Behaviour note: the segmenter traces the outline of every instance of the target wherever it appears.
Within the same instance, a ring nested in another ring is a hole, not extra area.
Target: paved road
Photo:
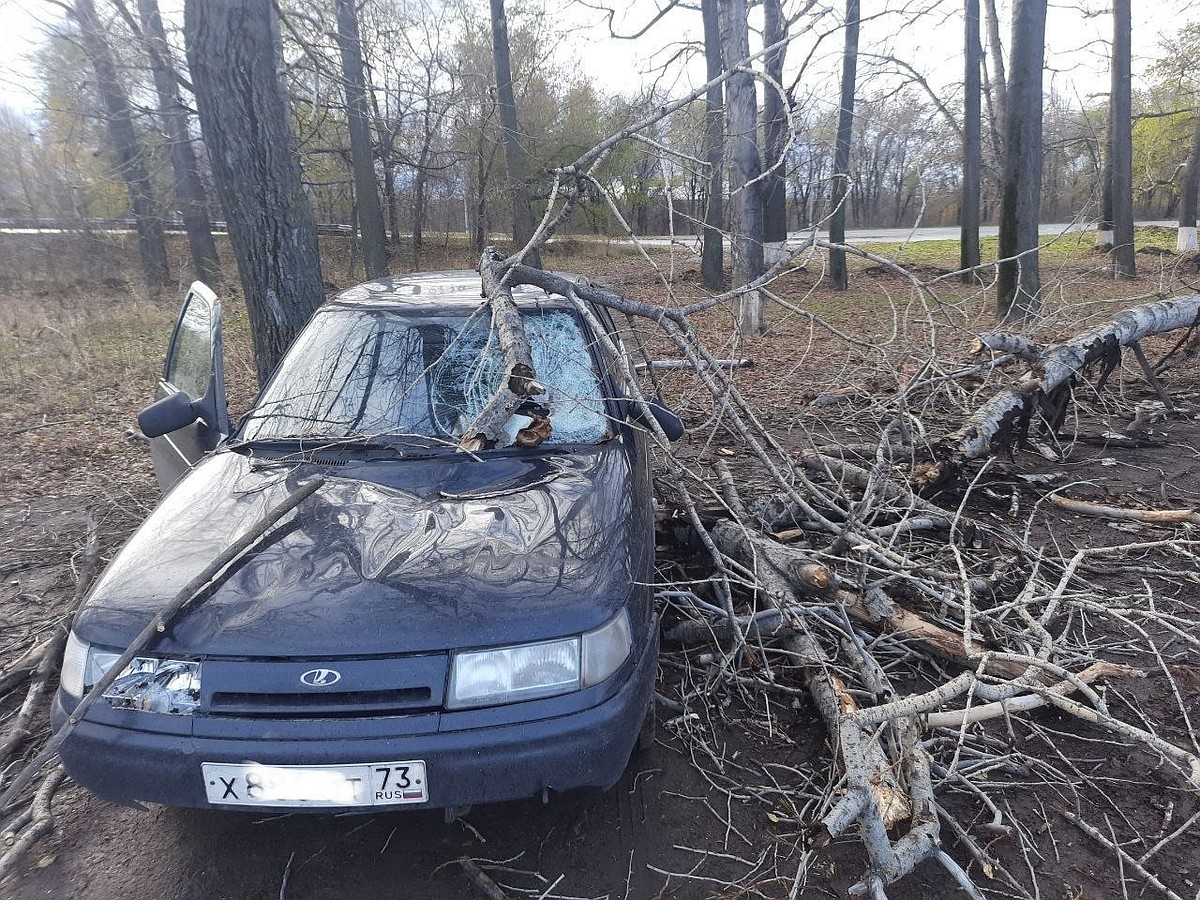
[[[851,229],[846,232],[847,243],[854,244],[887,243],[910,243],[943,240],[958,240],[960,232],[958,226],[946,227],[896,228],[888,229]],[[1076,223],[1047,223],[1039,226],[1039,232],[1043,237],[1096,229],[1096,222],[1080,222]],[[640,238],[642,243],[651,246],[668,246],[672,240],[666,236]],[[1136,222],[1137,226],[1154,226],[1177,227],[1176,221],[1157,220]],[[800,242],[811,238],[812,231],[790,232],[788,236],[789,241]],[[981,237],[998,236],[998,226],[985,225],[980,227]],[[699,242],[690,236],[676,238],[676,244],[697,248]],[[824,230],[819,232],[819,238],[828,239],[828,232]],[[629,241],[613,241],[617,243],[632,243]]]

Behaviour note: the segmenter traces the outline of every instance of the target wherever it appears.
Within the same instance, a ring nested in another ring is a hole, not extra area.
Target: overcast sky
[[[652,18],[657,8],[655,0],[587,0],[568,4],[562,16],[577,27],[577,36],[566,45],[571,61],[607,92],[632,91],[656,79],[672,93],[679,94],[703,82],[704,68],[698,63],[688,68],[674,66],[667,77],[658,69],[678,48],[702,35],[699,13],[685,9],[671,11],[639,41],[610,40],[604,15],[587,6],[615,5],[614,29],[619,32],[637,31]],[[1105,0],[1052,3],[1047,28],[1047,86],[1080,99],[1107,91],[1107,46],[1103,43],[1111,27]],[[905,28],[899,16],[868,18],[889,4],[896,7],[901,0],[863,0],[862,49],[879,51],[880,44],[923,71],[938,88],[947,88],[960,80],[962,22],[955,3],[942,15],[930,15]],[[31,74],[30,54],[40,42],[46,25],[60,20],[62,8],[46,0],[0,0],[0,102],[31,113],[38,108],[37,85]],[[1190,0],[1139,0],[1134,9],[1135,74],[1158,55],[1159,37],[1191,19],[1200,19],[1200,11],[1189,12]],[[832,35],[821,45],[803,82],[809,93],[835,101],[840,35]],[[789,63],[795,65],[813,43],[803,37],[789,52]],[[161,0],[165,17],[174,17],[183,0]],[[477,0],[483,13],[487,4]]]

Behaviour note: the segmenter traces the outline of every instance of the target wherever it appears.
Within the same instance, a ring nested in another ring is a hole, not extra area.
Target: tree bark
[[[299,159],[295,149],[287,102],[278,78],[274,8],[271,0],[187,0],[184,7],[187,53],[201,121],[240,274],[250,320],[259,382],[264,383],[300,329],[324,299],[317,235],[311,205],[302,187]]]
[[[526,156],[518,123],[511,70],[510,51],[504,0],[490,0],[492,20],[492,39],[499,111],[505,142],[505,158],[508,180],[513,202],[513,237],[518,249],[525,247],[532,237],[536,226],[526,178]],[[540,251],[535,247],[524,258],[525,263],[537,268],[541,268]]]
[[[1197,215],[1200,204],[1200,109],[1196,114],[1190,152],[1182,181],[1179,208],[1177,247],[1178,252],[1189,252],[1197,250]]]
[[[1011,446],[1026,429],[1030,418],[1036,408],[1041,407],[1052,427],[1057,427],[1066,399],[1061,392],[1070,388],[1077,373],[1090,364],[1103,361],[1114,365],[1119,360],[1120,348],[1149,336],[1188,327],[1200,321],[1200,293],[1166,300],[1157,301],[1118,313],[1110,320],[1040,354],[1035,369],[1041,376],[998,394],[977,411],[963,427],[947,439],[953,454],[962,459],[975,459],[988,454],[998,447]]]
[[[1109,123],[1106,128],[1101,179],[1101,216],[1098,225],[1096,247],[1106,252],[1111,251],[1114,242],[1113,177],[1113,133],[1111,125],[1113,114],[1111,94],[1107,110]]]
[[[1038,232],[1042,175],[1042,97],[1044,41],[1047,0],[1014,0],[1007,120],[1005,124],[1005,146],[999,234],[999,257],[997,288],[997,317],[1001,322],[1029,320],[1040,307],[1040,277],[1038,265]]]
[[[852,138],[855,88],[860,24],[860,0],[846,0],[845,42],[842,66],[841,99],[836,139],[832,194],[833,207],[830,225],[830,239],[833,244],[845,243],[845,225],[849,175],[850,150]],[[845,251],[831,248],[829,261],[830,269],[830,286],[837,290],[845,290],[849,286]]]
[[[763,237],[767,264],[773,264],[783,252],[787,237],[786,191],[787,185],[787,165],[779,162],[786,152],[790,139],[784,98],[769,84],[764,89],[763,116],[763,149],[764,165],[768,170],[762,182],[763,204]],[[785,39],[788,24],[783,17],[780,0],[763,0],[764,25],[763,44],[769,46]],[[786,51],[786,44],[764,58],[765,74],[777,84],[782,84],[784,60]]]
[[[117,164],[117,172],[127,185],[138,238],[139,251],[145,281],[153,290],[171,282],[163,226],[155,201],[147,167],[145,150],[134,129],[129,99],[118,78],[115,61],[92,0],[75,0],[74,14],[79,24],[81,42],[95,72],[99,94],[104,108],[107,129]]]
[[[758,278],[764,271],[762,202],[761,183],[757,180],[762,170],[757,138],[758,123],[755,78],[747,72],[739,72],[729,77],[727,90],[731,159],[730,195],[736,196],[737,226],[734,235],[733,282],[735,288],[744,286]],[[749,58],[747,0],[719,0],[725,60],[730,67]],[[762,295],[757,291],[747,291],[738,297],[738,329],[741,334],[760,334],[764,329]]]
[[[982,48],[980,42],[980,15],[979,0],[965,0],[965,54],[962,197],[960,231],[960,268],[967,270],[980,265],[979,231],[982,168],[981,163],[981,84]],[[965,284],[978,281],[978,272],[963,272],[962,280]]]
[[[714,291],[724,290],[724,244],[723,240],[724,218],[724,88],[720,84],[709,87],[706,97],[706,114],[704,144],[704,158],[709,167],[707,183],[707,203],[704,222],[701,267],[702,286]],[[720,32],[718,0],[702,0],[702,9],[707,77],[710,82],[720,77],[724,69]]]
[[[200,174],[199,166],[188,123],[188,113],[182,101],[178,87],[179,79],[167,40],[157,0],[138,0],[138,10],[145,46],[151,61],[152,71],[162,122],[170,143],[170,153],[174,182],[174,197],[180,207],[196,277],[212,284],[220,277],[220,263],[212,232],[207,192]]]
[[[993,123],[992,134],[999,164],[1002,166],[1004,143],[1004,124],[1007,120],[1009,103],[1006,70],[1000,36],[1000,24],[995,0],[984,0],[983,5],[991,63],[993,102]]]
[[[1132,163],[1131,52],[1131,35],[1132,21],[1130,0],[1113,0],[1113,38],[1109,129],[1112,136],[1111,158],[1112,168],[1113,277],[1136,277],[1136,258],[1134,242]]]
[[[357,211],[362,242],[364,269],[369,279],[385,276],[388,272],[385,225],[378,193],[378,182],[375,172],[374,152],[369,123],[370,110],[364,73],[356,0],[336,0],[337,37],[340,51],[342,76],[346,99],[347,124],[349,132]]]

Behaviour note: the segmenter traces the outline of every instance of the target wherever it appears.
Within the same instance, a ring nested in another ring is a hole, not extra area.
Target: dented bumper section
[[[71,778],[103,798],[121,804],[156,803],[172,806],[246,809],[208,801],[202,767],[203,763],[258,764],[265,766],[351,766],[383,760],[422,760],[426,766],[428,801],[395,809],[452,807],[520,799],[583,787],[610,788],[623,772],[650,701],[657,664],[657,641],[654,637],[633,665],[624,667],[607,683],[572,695],[465,712],[386,717],[289,720],[227,720],[196,716],[194,729],[186,726],[191,718],[155,716],[155,720],[172,719],[164,731],[139,730],[132,716],[147,714],[107,709],[80,722],[60,752]],[[261,804],[254,808],[292,812],[331,812],[331,806],[315,808]],[[56,728],[68,716],[58,696],[51,714]],[[393,806],[354,806],[352,810],[377,813]]]

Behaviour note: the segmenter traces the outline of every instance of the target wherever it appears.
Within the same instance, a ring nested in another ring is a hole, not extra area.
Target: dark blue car
[[[151,441],[156,473],[168,494],[107,568],[73,625],[53,710],[59,725],[155,613],[266,511],[318,472],[325,484],[205,590],[142,657],[135,659],[86,715],[61,750],[71,777],[107,800],[197,807],[342,810],[462,806],[616,783],[649,716],[658,649],[653,597],[653,505],[645,439],[617,362],[568,301],[529,287],[514,291],[545,394],[534,399],[550,414],[552,435],[537,447],[507,446],[471,454],[457,450],[458,439],[498,386],[504,366],[475,272],[389,278],[349,290],[318,311],[235,429],[225,410],[219,302],[205,286],[193,285],[175,329],[156,403],[140,419],[150,432],[167,431]],[[620,339],[605,309],[592,310],[611,338]],[[530,420],[517,412],[509,426],[512,435]]]

